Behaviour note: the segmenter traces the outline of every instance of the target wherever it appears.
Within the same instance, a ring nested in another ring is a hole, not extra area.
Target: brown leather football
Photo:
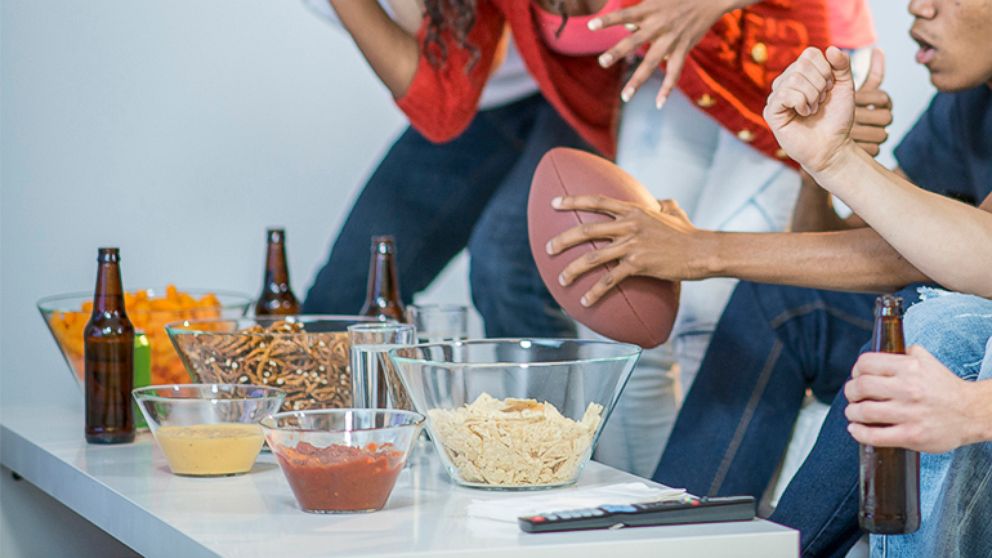
[[[585,274],[565,288],[558,283],[558,276],[569,263],[595,248],[604,247],[609,241],[586,242],[551,257],[545,252],[548,240],[568,229],[581,224],[606,221],[612,217],[596,213],[554,210],[551,206],[552,198],[569,195],[601,195],[625,201],[653,204],[658,203],[639,182],[610,161],[583,151],[557,147],[545,154],[534,172],[528,205],[528,224],[531,250],[543,281],[556,300],[569,315],[595,332],[617,341],[633,343],[645,348],[657,347],[668,339],[678,308],[678,288],[676,283],[645,277],[628,277],[588,309],[578,301],[603,276],[603,269],[599,268]],[[606,264],[606,269],[612,268],[616,264]]]

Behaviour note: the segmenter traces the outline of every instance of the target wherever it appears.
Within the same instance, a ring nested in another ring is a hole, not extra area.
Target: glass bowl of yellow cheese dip
[[[132,394],[164,455],[173,474],[185,476],[226,476],[242,474],[250,471],[264,443],[264,435],[258,422],[278,410],[287,394],[282,390],[266,386],[222,384],[174,384],[145,387],[133,390]]]

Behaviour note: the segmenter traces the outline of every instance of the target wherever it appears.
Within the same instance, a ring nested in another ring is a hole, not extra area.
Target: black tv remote
[[[561,511],[518,518],[519,527],[525,532],[533,533],[649,526],[738,521],[746,521],[754,519],[756,511],[756,500],[750,496],[699,498],[688,495],[676,500],[626,505],[607,505],[591,508]]]

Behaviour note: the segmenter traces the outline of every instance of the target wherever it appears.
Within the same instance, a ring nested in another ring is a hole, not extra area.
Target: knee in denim
[[[947,337],[962,336],[972,336],[977,329],[992,332],[992,327],[985,324],[992,321],[992,301],[973,296],[956,293],[949,293],[942,296],[931,298],[910,307],[904,319],[906,340],[910,344],[919,344],[929,349],[928,343],[935,339],[941,340]]]
[[[992,301],[969,295],[950,293],[914,305],[906,313],[904,322],[907,345],[919,345],[925,348],[943,363],[963,377],[974,376],[981,364],[987,342],[992,334]]]

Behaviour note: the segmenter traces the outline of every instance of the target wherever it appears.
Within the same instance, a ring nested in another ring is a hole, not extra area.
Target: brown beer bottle
[[[367,296],[365,303],[360,312],[360,315],[405,322],[406,318],[403,304],[401,299],[395,259],[395,242],[392,236],[377,236],[372,238],[371,251],[371,260],[369,274]]]
[[[91,317],[84,330],[85,378],[85,434],[87,442],[107,444],[126,443],[132,442],[135,437],[133,410],[131,399],[134,369],[133,362],[135,330],[125,311],[123,290],[119,262],[119,252],[117,248],[100,248],[98,252],[98,271]]]
[[[272,228],[267,230],[267,252],[265,272],[261,294],[255,306],[255,316],[270,316],[294,315],[299,313],[299,304],[290,287],[289,277],[285,246],[285,229]]]
[[[918,529],[921,521],[920,502],[920,465],[918,452],[897,448],[885,448],[860,445],[860,500],[859,521],[862,528],[870,533],[881,534],[899,534],[912,533]],[[875,318],[871,351],[877,352],[905,354],[902,318],[902,298],[886,295],[876,299],[874,312]]]

